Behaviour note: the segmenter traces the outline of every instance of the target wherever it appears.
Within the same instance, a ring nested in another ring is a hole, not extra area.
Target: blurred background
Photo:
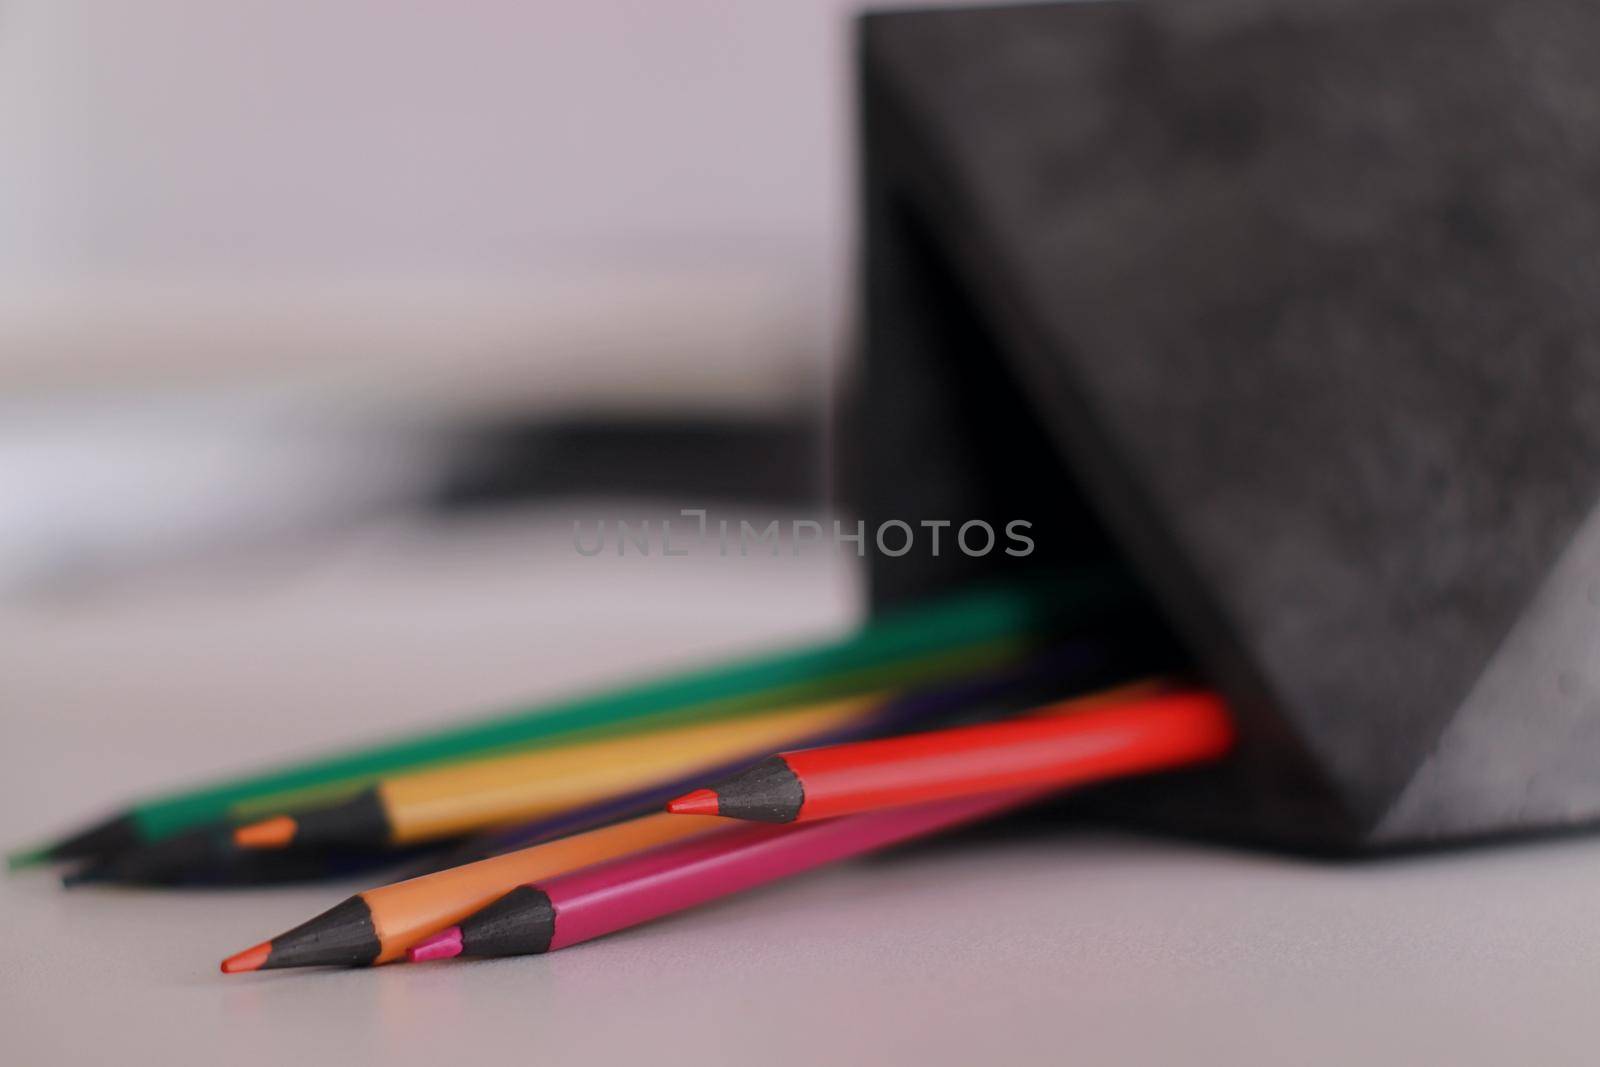
[[[726,500],[815,513],[825,498],[826,414],[848,332],[852,8],[843,0],[540,3],[346,0],[303,6],[268,2],[12,0],[0,8],[0,598],[40,598],[215,558],[235,573],[246,551],[338,535],[377,517],[450,515],[487,506],[543,507],[578,496],[656,500],[676,506]]]
[[[310,6],[253,0],[8,0],[0,6],[0,719],[10,841],[90,815],[114,798],[265,762],[841,630],[861,615],[859,561],[850,551],[680,559],[578,555],[572,529],[705,507],[733,522],[828,516],[827,422],[849,347],[853,195],[852,4],[845,0],[556,2],[331,0]]]

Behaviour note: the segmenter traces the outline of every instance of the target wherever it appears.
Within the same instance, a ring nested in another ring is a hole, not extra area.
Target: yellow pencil
[[[867,717],[882,703],[882,695],[868,695],[786,709],[738,719],[709,722],[474,761],[386,778],[354,797],[332,804],[253,822],[234,831],[234,844],[245,850],[283,849],[291,846],[376,845],[403,846],[547,816],[746,758],[757,759],[803,739]]]

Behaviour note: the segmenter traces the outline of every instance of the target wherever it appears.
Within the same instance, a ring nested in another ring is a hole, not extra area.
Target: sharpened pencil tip
[[[432,960],[447,959],[459,956],[463,951],[462,932],[460,926],[452,926],[430,937],[407,950],[406,955],[407,962],[424,962]]]
[[[15,850],[8,854],[6,861],[8,870],[14,871],[41,864],[49,858],[51,850],[48,846],[38,846]]]
[[[225,959],[221,965],[221,973],[230,974],[248,972],[260,969],[265,965],[271,952],[272,942],[266,941]]]
[[[47,845],[23,851],[12,856],[9,862],[15,865],[25,865],[42,861],[60,861],[103,858],[114,852],[144,843],[144,836],[137,820],[132,815],[120,815],[100,822]]]
[[[289,816],[278,816],[237,828],[233,834],[233,841],[238,848],[248,850],[286,849],[294,840],[298,831],[298,825],[295,819]]]
[[[50,858],[50,845],[36,845],[31,848],[19,848],[6,853],[5,862],[6,870],[21,870],[25,867],[34,867]]]
[[[708,789],[699,789],[669,801],[666,808],[669,813],[680,814],[719,815],[720,797],[715,791]]]

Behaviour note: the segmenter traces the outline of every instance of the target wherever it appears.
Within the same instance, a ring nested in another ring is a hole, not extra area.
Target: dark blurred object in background
[[[673,508],[707,502],[739,501],[760,505],[815,509],[823,498],[821,423],[811,415],[711,419],[661,417],[578,419],[487,427],[461,437],[434,502],[446,511],[576,495],[615,496],[661,503]]]
[[[1049,563],[1054,550],[1091,551],[1105,523],[1241,720],[1244,745],[1231,773],[1133,791],[1130,801],[1166,823],[1336,853],[1592,826],[1600,817],[1594,741],[1600,734],[1600,283],[1600,6],[1583,0],[1176,1],[891,14],[866,21],[863,48],[866,251],[865,405],[857,451],[869,519],[1043,518],[1036,558],[933,559],[926,551],[873,561],[873,598],[882,605]]]

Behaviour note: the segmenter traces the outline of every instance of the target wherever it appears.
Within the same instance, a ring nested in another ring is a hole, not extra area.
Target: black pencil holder
[[[863,190],[862,345],[844,464],[866,524],[952,522],[938,556],[923,536],[903,555],[871,554],[872,602],[883,608],[966,584],[1104,558],[1126,561],[1147,585],[1165,621],[1238,713],[1244,743],[1226,768],[1118,787],[1100,802],[1145,821],[1297,848],[1343,854],[1584,827],[1600,817],[1600,103],[1600,6],[1580,0],[1183,2],[1066,4],[868,16],[859,32]],[[975,519],[999,529],[1022,519],[1035,548],[1025,555],[952,551],[948,532]]]

